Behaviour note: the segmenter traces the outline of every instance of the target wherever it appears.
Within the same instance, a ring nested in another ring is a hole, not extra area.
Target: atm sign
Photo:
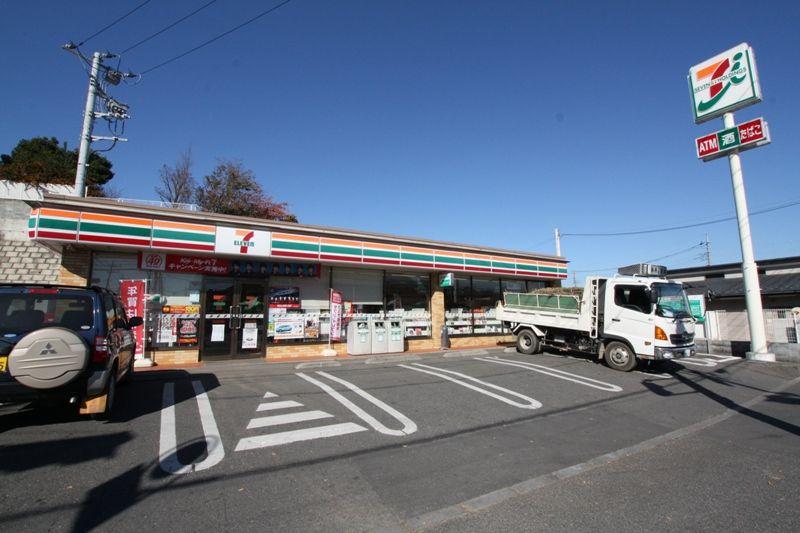
[[[768,144],[770,140],[767,123],[761,117],[728,129],[719,131],[696,139],[696,149],[698,158],[709,161],[722,156],[734,149],[744,150]]]

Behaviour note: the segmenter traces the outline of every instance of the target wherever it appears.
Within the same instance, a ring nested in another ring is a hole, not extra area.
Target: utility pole
[[[98,77],[101,60],[108,55],[95,52],[93,56],[85,109],[84,114],[84,118],[81,136],[75,183],[75,194],[80,197],[85,196],[85,179],[87,163],[90,148],[93,126],[95,115],[94,110],[98,84]]]
[[[103,68],[106,82],[117,86],[123,78],[136,77],[134,73],[123,73],[111,68],[103,66],[103,60],[118,57],[110,52],[93,52],[90,68],[89,83],[83,119],[75,181],[75,195],[81,197],[86,196],[86,173],[92,142],[102,140],[115,142],[128,140],[117,136],[92,136],[95,118],[105,118],[110,124],[129,119],[128,106],[117,101],[104,92],[100,85],[100,72]],[[70,42],[61,47],[65,50],[74,54],[82,61],[88,63],[88,59],[83,55],[75,44]],[[95,112],[96,100],[99,92],[106,110],[105,112]]]
[[[705,242],[704,242],[706,249],[706,258],[707,266],[711,266],[712,262],[711,255],[711,244],[708,233],[706,233],[705,238]]]
[[[556,254],[557,256],[561,256],[561,236],[559,228],[555,228],[554,232],[555,238]]]

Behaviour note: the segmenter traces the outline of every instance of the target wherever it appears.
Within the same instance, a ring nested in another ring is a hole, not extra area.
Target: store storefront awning
[[[113,200],[48,195],[41,201],[33,202],[28,227],[29,238],[36,240],[108,247],[132,248],[144,252],[179,252],[203,255],[218,255],[256,260],[312,261],[327,264],[344,264],[377,267],[394,267],[432,271],[463,271],[529,278],[552,279],[567,278],[567,261],[562,257],[509,250],[308,225],[122,203]]]

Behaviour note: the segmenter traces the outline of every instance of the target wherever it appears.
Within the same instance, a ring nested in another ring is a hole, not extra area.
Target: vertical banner
[[[128,318],[136,316],[142,317],[144,323],[146,319],[145,311],[146,280],[120,280],[120,294]],[[144,359],[145,334],[144,324],[132,329],[136,339],[135,359]]]
[[[330,306],[330,318],[331,322],[330,329],[330,340],[341,340],[342,317],[343,303],[343,298],[342,293],[331,289]]]

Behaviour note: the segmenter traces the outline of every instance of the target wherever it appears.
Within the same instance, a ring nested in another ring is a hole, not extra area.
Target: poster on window
[[[274,337],[276,340],[285,339],[295,339],[304,337],[304,326],[305,324],[304,315],[288,314],[284,314],[286,315],[276,316],[275,323]]]
[[[258,349],[258,324],[255,322],[246,322],[242,331],[242,342],[241,349]]]
[[[159,324],[157,332],[157,342],[159,343],[173,345],[177,340],[177,317],[162,314],[159,319]]]
[[[310,339],[315,339],[319,338],[320,332],[320,318],[319,314],[309,314],[305,316],[305,321],[304,332],[305,338]]]
[[[343,303],[343,298],[342,293],[331,289],[330,312],[331,317],[330,336],[331,340],[340,340],[341,338]]]
[[[146,320],[145,309],[146,280],[120,280],[120,293],[127,317],[129,318],[137,316],[142,318],[143,322]],[[136,342],[135,355],[135,359],[140,359],[144,358],[145,338],[144,324],[131,329],[135,337]]]
[[[177,318],[178,344],[184,346],[195,346],[198,342],[197,318]]]
[[[269,292],[269,305],[270,309],[297,309],[301,308],[300,291],[299,287],[270,287]]]

